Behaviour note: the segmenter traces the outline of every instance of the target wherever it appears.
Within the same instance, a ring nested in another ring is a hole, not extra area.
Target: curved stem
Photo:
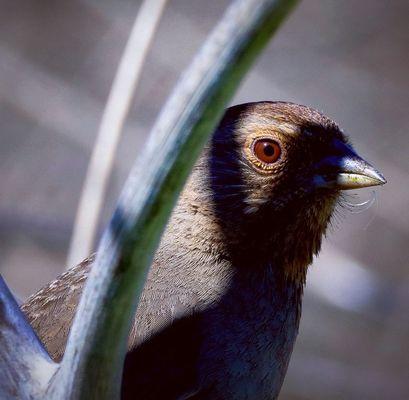
[[[75,219],[67,260],[67,267],[74,266],[92,253],[100,215],[107,186],[113,166],[116,151],[127,115],[128,115],[135,89],[140,76],[146,55],[152,41],[167,0],[144,0],[139,10],[118,68],[103,115],[93,150],[90,159]]]
[[[52,361],[38,338],[20,310],[13,296],[7,286],[2,277],[0,275],[0,399],[19,399],[24,400],[38,398],[42,396],[46,389],[51,377],[55,372],[57,368],[57,364]]]
[[[61,367],[57,373],[49,392],[49,398],[59,399],[112,399],[118,397],[123,363],[129,330],[152,258],[168,218],[192,166],[199,154],[206,140],[217,124],[225,107],[245,74],[271,36],[297,1],[293,0],[237,0],[228,9],[178,84],[162,111],[151,133],[150,139],[143,154],[130,174],[113,217],[99,247],[97,258],[84,291],[73,325]]]

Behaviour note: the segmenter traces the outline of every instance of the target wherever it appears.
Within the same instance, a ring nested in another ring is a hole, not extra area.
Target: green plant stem
[[[172,209],[192,167],[209,135],[214,130],[225,108],[243,77],[275,31],[298,0],[237,0],[232,4],[178,84],[162,112],[151,133],[149,141],[126,184],[113,217],[99,247],[97,259],[89,278],[77,312],[67,345],[65,356],[48,393],[49,398],[60,399],[116,399],[119,395],[123,361],[125,356],[128,334],[149,267],[163,231]]]

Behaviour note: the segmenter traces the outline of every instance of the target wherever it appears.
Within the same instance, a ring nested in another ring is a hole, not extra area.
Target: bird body
[[[297,334],[301,311],[301,299],[307,268],[320,248],[322,239],[342,188],[358,187],[355,174],[362,174],[360,186],[384,183],[383,178],[370,166],[356,155],[335,123],[317,112],[306,107],[285,103],[262,102],[233,107],[229,109],[195,167],[173,212],[156,254],[139,303],[129,341],[129,349],[124,366],[122,398],[215,400],[248,399],[268,400],[277,398],[284,378]],[[22,308],[54,359],[61,358],[80,294],[93,261],[91,257],[67,272],[28,300]]]

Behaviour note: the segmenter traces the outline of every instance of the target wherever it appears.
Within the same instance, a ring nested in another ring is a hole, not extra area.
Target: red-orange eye
[[[276,162],[279,158],[281,153],[281,149],[278,143],[270,139],[263,138],[265,139],[260,139],[255,142],[253,148],[254,153],[257,158],[264,163],[269,164]]]

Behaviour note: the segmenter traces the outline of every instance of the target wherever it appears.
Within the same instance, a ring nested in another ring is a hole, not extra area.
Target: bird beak
[[[314,177],[314,186],[318,188],[331,188],[341,190],[348,190],[373,186],[382,185],[386,183],[385,179],[373,166],[356,154],[354,150],[346,144],[338,140],[334,144],[335,154],[322,160],[317,166],[317,173]]]

